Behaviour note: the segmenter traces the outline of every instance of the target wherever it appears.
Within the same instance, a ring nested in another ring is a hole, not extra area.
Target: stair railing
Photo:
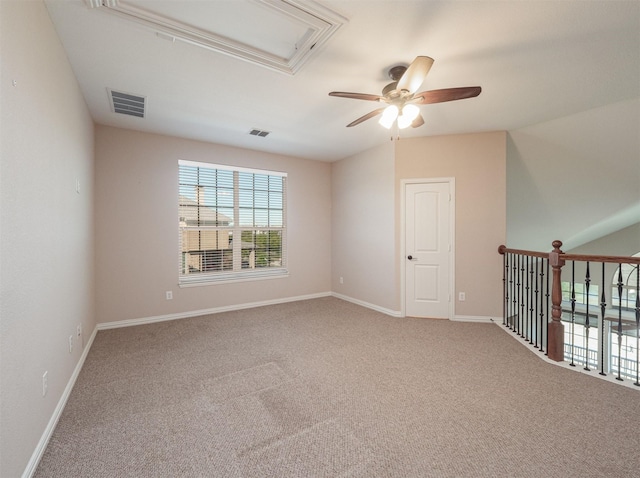
[[[549,253],[506,248],[503,244],[497,250],[503,257],[503,325],[555,361],[571,360],[570,366],[583,365],[585,371],[591,371],[591,367],[598,369],[600,375],[616,374],[616,379],[622,381],[623,377],[635,379],[634,385],[640,386],[640,257],[566,254],[561,250],[562,242],[557,240],[552,242],[553,250]],[[571,279],[562,282],[563,267],[571,262]],[[596,278],[591,275],[592,268],[601,274]],[[613,273],[611,267],[618,267]]]

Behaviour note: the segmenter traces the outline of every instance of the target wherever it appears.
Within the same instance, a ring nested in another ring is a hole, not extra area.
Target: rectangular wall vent
[[[270,132],[256,129],[252,129],[249,133],[251,135],[262,137],[265,137],[270,134]]]
[[[146,97],[116,91],[112,90],[108,90],[111,103],[112,111],[116,113],[128,115],[143,118],[145,117]]]

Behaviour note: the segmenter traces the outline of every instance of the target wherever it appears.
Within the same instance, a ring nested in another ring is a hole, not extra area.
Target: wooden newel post
[[[561,307],[562,297],[561,276],[562,268],[566,262],[562,258],[563,253],[560,248],[563,245],[561,241],[557,240],[552,243],[554,249],[549,255],[549,262],[552,268],[552,288],[551,293],[552,305],[551,322],[548,323],[548,341],[547,350],[549,358],[556,361],[564,361],[564,326],[561,321],[562,311]]]

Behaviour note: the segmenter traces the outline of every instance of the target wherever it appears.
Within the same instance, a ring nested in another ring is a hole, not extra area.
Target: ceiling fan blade
[[[359,93],[343,92],[329,92],[329,96],[357,99],[363,100],[374,101],[383,101],[384,97],[378,95],[370,94]]]
[[[424,119],[420,113],[413,121],[411,124],[412,129],[413,128],[416,128],[421,126],[425,123]]]
[[[470,98],[478,96],[481,92],[481,87],[477,86],[469,87],[451,88],[426,91],[415,94],[412,101],[418,104],[431,104]]]
[[[434,61],[432,58],[425,56],[417,56],[409,66],[398,82],[397,89],[401,91],[405,90],[411,93],[415,92],[420,87],[429,71]]]
[[[347,127],[352,127],[357,125],[382,113],[385,109],[386,108],[380,108],[375,110],[374,110],[348,124]]]

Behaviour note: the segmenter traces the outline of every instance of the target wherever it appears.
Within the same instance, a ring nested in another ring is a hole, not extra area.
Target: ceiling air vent
[[[252,129],[249,133],[251,135],[262,137],[265,137],[270,134],[270,132],[256,129]]]
[[[116,91],[112,90],[108,90],[111,103],[112,111],[116,113],[128,115],[143,118],[145,117],[146,97]]]

